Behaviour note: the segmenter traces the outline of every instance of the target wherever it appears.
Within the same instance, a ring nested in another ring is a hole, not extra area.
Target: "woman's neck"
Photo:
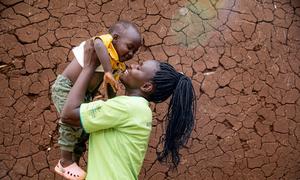
[[[134,96],[143,97],[147,99],[147,96],[138,89],[126,89],[125,91],[125,95],[128,96]]]

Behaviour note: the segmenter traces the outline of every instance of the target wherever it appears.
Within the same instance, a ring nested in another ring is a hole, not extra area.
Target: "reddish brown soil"
[[[168,62],[193,79],[198,105],[197,122],[187,149],[182,150],[182,160],[177,171],[168,171],[168,167],[159,163],[155,160],[156,152],[162,148],[157,145],[164,126],[161,120],[166,110],[167,103],[156,104],[149,148],[140,175],[140,179],[214,179],[218,180],[233,179],[283,179],[292,180],[300,178],[300,16],[300,0],[230,0],[226,1],[204,0],[179,1],[149,0],[92,0],[25,0],[0,0],[0,7],[0,120],[0,179],[62,179],[51,171],[59,158],[59,150],[57,144],[57,124],[58,116],[50,99],[50,85],[73,57],[70,49],[83,40],[100,33],[105,33],[107,28],[118,19],[126,19],[135,22],[143,33],[145,42],[133,62],[149,59],[157,59]],[[87,165],[83,160],[81,166]]]

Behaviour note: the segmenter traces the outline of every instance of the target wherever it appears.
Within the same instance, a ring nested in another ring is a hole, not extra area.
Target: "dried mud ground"
[[[51,171],[59,158],[57,126],[58,115],[50,98],[50,87],[56,78],[73,58],[71,48],[93,35],[104,33],[111,24],[120,19],[130,20],[137,24],[144,37],[144,44],[132,62],[137,62],[149,59],[156,59],[168,62],[191,78],[197,94],[197,122],[187,147],[181,151],[182,160],[177,171],[169,171],[167,166],[156,161],[156,153],[162,149],[158,144],[164,125],[162,118],[168,103],[152,105],[154,112],[153,128],[147,154],[138,179],[198,179],[209,179],[220,180],[231,179],[268,180],[284,179],[289,180],[300,179],[300,49],[300,0],[192,0],[188,1],[164,0],[92,0],[0,0],[0,6],[0,133],[0,179],[62,179]],[[85,168],[87,156],[80,164]]]

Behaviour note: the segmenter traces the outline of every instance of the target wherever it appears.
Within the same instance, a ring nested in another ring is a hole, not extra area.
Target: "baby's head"
[[[109,28],[109,33],[112,35],[113,39],[112,43],[118,54],[120,61],[123,62],[128,60],[132,58],[141,45],[142,39],[141,35],[137,27],[134,23],[128,21],[122,20],[117,22]]]

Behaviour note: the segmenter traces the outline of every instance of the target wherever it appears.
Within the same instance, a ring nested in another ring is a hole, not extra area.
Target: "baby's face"
[[[118,54],[119,58],[121,62],[124,62],[131,59],[134,55],[141,45],[141,37],[139,33],[134,29],[132,28],[128,28],[123,34],[123,35],[118,37],[118,39],[114,40],[113,43],[114,47],[116,50]]]

